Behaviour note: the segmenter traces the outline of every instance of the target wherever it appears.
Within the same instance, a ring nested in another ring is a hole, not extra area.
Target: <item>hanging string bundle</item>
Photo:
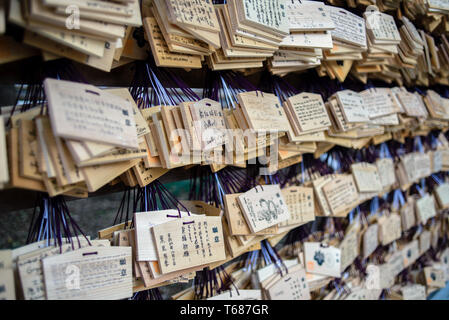
[[[45,194],[39,193],[37,199],[37,203],[34,209],[30,224],[26,244],[43,241],[43,246],[61,246],[66,243],[70,243],[74,250],[76,245],[81,248],[80,240],[80,236],[84,237],[90,245],[90,241],[70,214],[67,204],[63,196],[58,196],[52,198]]]
[[[211,270],[209,268],[205,268],[201,271],[197,271],[193,282],[194,288],[194,296],[195,300],[203,300],[224,292],[230,290],[232,286],[238,291],[237,287],[235,287],[233,278],[228,274],[223,266],[221,266]]]
[[[26,112],[36,107],[40,107],[40,114],[44,114],[46,111],[46,99],[43,85],[43,81],[47,78],[87,83],[86,79],[84,77],[76,68],[72,61],[64,59],[57,59],[59,60],[45,62],[39,65],[31,72],[28,70],[24,75],[24,79],[20,85],[16,100],[10,112],[8,120],[6,124],[7,126],[11,125],[11,118],[14,114]]]

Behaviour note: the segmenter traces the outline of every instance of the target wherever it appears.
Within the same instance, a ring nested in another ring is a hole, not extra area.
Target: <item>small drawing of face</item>
[[[268,210],[268,202],[264,199],[260,199],[259,202],[260,207],[263,209],[264,209]]]
[[[271,216],[270,214],[268,202],[264,199],[260,199],[259,202],[260,207],[261,209],[259,212],[259,218],[258,216],[259,221],[261,220],[265,220],[268,222],[272,221],[271,220]]]

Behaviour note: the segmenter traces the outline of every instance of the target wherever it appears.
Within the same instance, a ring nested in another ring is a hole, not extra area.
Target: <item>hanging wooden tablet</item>
[[[332,19],[336,28],[331,31],[333,39],[334,38],[356,46],[363,48],[367,47],[366,39],[365,20],[362,18],[344,9],[337,7],[330,6],[326,6],[327,9],[329,9],[331,19]]]
[[[2,249],[4,250],[0,250],[0,269],[9,269],[13,268],[12,254],[12,250],[6,249]]]
[[[330,99],[327,104],[326,102],[327,110],[328,108],[330,118],[333,124],[332,126],[332,130],[336,132],[343,132],[355,129],[356,128],[361,126],[361,124],[359,123],[349,123],[346,121],[342,111],[342,109],[336,99]]]
[[[8,162],[10,173],[10,177],[11,185],[15,187],[25,189],[46,192],[46,188],[42,181],[21,177],[19,170],[19,161],[18,138],[18,128],[12,128],[8,134]]]
[[[424,224],[428,221],[427,220],[435,216],[436,216],[435,204],[434,200],[434,196],[426,193],[426,194],[415,202],[416,204],[416,214],[419,222]]]
[[[327,175],[313,180],[312,183],[314,188],[315,194],[315,198],[317,202],[321,212],[322,213],[318,214],[318,211],[316,215],[330,216],[332,214],[327,199],[323,190],[324,185],[325,185],[334,179],[334,177],[330,175]]]
[[[128,298],[132,296],[132,256],[130,247],[97,247],[93,246],[66,253],[56,256],[46,258],[42,260],[47,295],[47,299],[52,300],[59,300],[63,299],[67,300],[80,299],[84,300],[99,299],[107,300],[124,299]],[[79,284],[75,278],[73,282],[69,282],[73,279],[68,277],[66,272],[67,268],[71,268],[79,277]],[[71,285],[76,285],[78,290],[72,290]]]
[[[12,268],[0,268],[0,288],[3,290],[0,290],[0,300],[16,300],[15,284],[14,279],[14,272]]]
[[[89,192],[95,192],[103,186],[107,184],[128,170],[132,168],[138,164],[142,160],[138,159],[126,161],[121,162],[108,164],[104,164],[100,166],[93,166],[82,168],[81,169],[84,179],[88,188]]]
[[[385,259],[388,266],[388,269],[391,273],[391,277],[393,277],[393,281],[394,281],[394,277],[398,275],[404,268],[404,263],[403,258],[402,251],[399,250],[395,251]],[[390,287],[392,286],[391,284]]]
[[[394,163],[393,159],[389,158],[381,158],[383,159],[378,159],[376,162],[377,170],[383,190],[387,189],[392,186],[396,183],[396,175],[394,167]]]
[[[14,267],[13,263],[12,250],[0,250],[0,287],[5,289],[0,291],[0,300],[15,300],[16,298],[14,276],[13,267]]]
[[[248,92],[239,93],[237,97],[238,97],[240,105],[244,113],[244,115],[252,130],[266,132],[272,130],[282,132],[286,132],[288,127],[288,120],[281,105],[280,104],[278,98],[273,94],[256,91]],[[268,122],[267,119],[271,119]]]
[[[180,53],[171,52],[169,49],[155,18],[151,17],[148,17],[143,20],[145,29],[149,40],[154,58],[157,66],[162,67],[192,68],[201,68],[201,58],[198,56]]]
[[[296,124],[301,131],[296,132],[297,135],[302,134],[300,133],[329,127],[331,124],[323,101],[321,95],[310,93],[302,93],[291,97],[287,100],[292,112],[291,113]]]
[[[100,90],[93,86],[71,82],[51,79],[44,80],[45,91],[49,102],[49,110],[53,131],[56,136],[72,139],[78,139],[110,144],[127,148],[137,149],[138,145],[135,121],[133,115],[132,103]],[[76,107],[78,112],[73,111]]]
[[[112,40],[118,38],[123,38],[125,34],[125,26],[107,23],[103,21],[94,21],[86,19],[80,19],[79,27],[79,31],[85,34],[91,34]],[[65,28],[66,26],[67,17],[61,16],[55,13],[52,9],[48,7],[41,1],[28,2],[29,8],[29,14],[28,19],[32,21],[44,23],[52,26],[55,28]]]
[[[431,247],[434,249],[438,248],[439,239],[440,237],[441,223],[439,220],[436,224],[430,227],[431,237]]]
[[[172,111],[177,107],[171,106],[165,106],[161,108],[160,114],[162,118],[163,126],[165,130],[166,137],[167,137],[171,152],[178,154],[180,154],[182,150],[182,146],[179,140],[180,136],[178,134],[174,118],[172,115]]]
[[[304,242],[304,250],[306,271],[309,273],[316,274],[326,275],[334,277],[340,277],[341,273],[341,253],[340,249],[332,246],[317,242]]]
[[[277,281],[267,289],[269,296],[271,300],[283,300],[287,299],[296,300],[310,300],[311,298],[308,285],[306,280],[306,276],[305,269],[301,265],[297,265],[297,267],[290,267],[288,273],[283,276]]]
[[[387,217],[386,215],[381,216],[378,220],[379,228],[379,238],[382,245],[387,245],[401,237],[401,219],[399,215],[394,213],[390,213]]]
[[[139,274],[145,286],[150,286],[152,285],[151,281],[153,276],[151,268],[150,263],[146,262],[143,262],[135,260],[137,274]],[[135,229],[129,229],[128,238],[129,244],[132,248],[132,253],[135,258],[136,256],[136,252],[135,233]]]
[[[142,114],[150,129],[150,133],[144,136],[147,143],[151,157],[157,157],[159,156],[158,151],[156,147],[155,137],[153,137],[153,133],[151,131],[151,126],[153,119],[153,114],[160,112],[161,108],[160,106],[155,106],[153,107],[144,109],[140,109]]]
[[[343,299],[346,300],[378,300],[382,292],[383,291],[379,289],[377,290],[372,289],[368,289],[361,287],[352,287],[351,291],[352,292]]]
[[[402,91],[401,92],[397,94],[397,96],[402,106],[407,114],[408,115],[414,117],[427,117],[427,111],[423,103],[422,98],[420,95]]]
[[[222,226],[221,217],[209,217],[191,216],[178,219],[155,226],[152,229],[157,250],[159,265],[163,274],[192,267],[226,259]]]
[[[186,283],[195,277],[195,273],[206,267],[207,265],[198,266],[164,274],[161,274],[159,264],[156,260],[151,262],[147,263],[151,272],[152,278],[146,286],[154,286],[160,284],[182,283]]]
[[[230,256],[236,257],[250,250],[255,246],[259,246],[260,250],[260,241],[264,240],[265,236],[246,237],[242,240],[239,236],[231,236],[229,233],[229,228],[225,219],[224,219],[223,225],[223,229],[226,242],[226,248]],[[246,239],[248,241],[242,241]]]
[[[53,135],[48,117],[43,117],[37,119],[38,132],[40,130],[40,126],[42,126],[42,131],[46,146],[48,150],[49,156],[52,163],[52,166],[55,171],[56,177],[56,181],[59,186],[66,186],[70,184],[67,175],[68,172],[64,169],[62,158],[57,146],[56,137]],[[82,181],[81,178],[78,182]]]
[[[261,283],[270,278],[273,278],[273,276],[280,275],[279,269],[276,266],[276,264],[269,264],[259,269],[256,271],[257,277],[257,282]],[[282,260],[286,268],[295,268],[295,266],[297,266],[299,262],[299,258],[295,258],[286,260]]]
[[[23,297],[27,300],[45,300],[47,297],[47,292],[45,287],[44,276],[42,265],[42,261],[43,259],[64,253],[84,247],[89,246],[89,242],[85,239],[81,238],[74,248],[71,244],[64,244],[60,247],[53,246],[37,248],[30,248],[30,252],[21,254],[17,258],[17,268],[23,294]],[[105,240],[101,240],[99,241],[95,241],[90,244],[101,246],[109,246],[109,241]]]
[[[436,187],[434,194],[435,192],[435,197],[437,201],[440,208],[443,209],[449,208],[449,184],[445,183],[444,183]]]
[[[202,147],[203,150],[209,150],[221,146],[227,142],[226,128],[221,105],[217,102],[210,99],[205,99],[195,102],[190,105],[190,109],[194,123],[194,126],[197,132],[197,136],[201,137]]]
[[[155,245],[151,230],[153,226],[168,222],[178,218],[178,216],[184,217],[188,216],[187,212],[169,209],[171,210],[164,210],[149,212],[139,212],[134,214],[136,249],[136,256],[137,261],[157,261],[158,259]]]
[[[265,29],[260,28],[260,25],[256,27],[251,26],[243,21],[242,7],[238,8],[238,3],[232,0],[228,1],[224,11],[225,13],[225,19],[229,21],[229,25],[231,25],[234,32],[241,36],[253,37],[259,40],[273,45],[277,45],[277,43],[281,42],[285,34],[279,34],[274,32],[270,32]]]
[[[359,237],[358,230],[359,232],[359,227],[356,222],[352,224],[354,225],[350,225],[347,230],[345,236],[341,242],[339,247],[341,254],[341,258],[340,267],[342,272],[350,265],[351,265],[359,254]]]
[[[46,109],[46,105],[42,106],[41,105],[36,107],[35,107],[23,112],[13,114],[10,119],[12,129],[13,128],[18,128],[19,126],[20,120],[34,120],[37,116],[41,114],[42,110],[43,107],[44,109],[44,113]]]
[[[169,171],[169,169],[153,167],[147,168],[144,161],[140,161],[137,165],[133,167],[133,171],[138,181],[140,187],[144,187],[165,174]]]
[[[368,34],[375,44],[399,44],[401,40],[400,35],[395,23],[393,16],[380,12],[375,8],[370,11],[367,10],[364,15],[366,22],[366,26]]]
[[[436,268],[432,266],[424,267],[425,284],[430,287],[444,288],[445,286],[445,277],[444,270]]]
[[[300,48],[311,48],[328,49],[332,48],[332,39],[331,34],[328,30],[324,32],[314,32],[308,33],[304,32],[292,33],[284,38],[280,45],[282,49],[286,50]],[[314,62],[319,62],[319,60],[309,58],[308,59],[313,66],[317,64]],[[283,61],[275,55],[275,59],[271,62],[273,62],[273,66],[278,66],[274,63],[277,61]],[[294,66],[295,62],[290,65]],[[289,61],[295,61],[294,59]]]
[[[162,113],[162,106],[160,109],[152,114],[152,121],[150,127],[156,147],[158,151],[159,157],[164,168],[171,168],[178,167],[184,165],[190,164],[190,158],[188,153],[185,157],[184,154],[178,155],[177,151],[171,149],[169,140],[170,138],[167,134],[169,131],[169,129],[165,127],[163,120]],[[187,163],[183,163],[184,160]]]
[[[357,206],[359,197],[357,191],[355,183],[352,175],[343,174],[338,176],[333,180],[332,180],[323,186],[323,191],[327,200],[333,216],[339,217],[343,217],[347,215],[353,208]]]
[[[43,179],[47,178],[48,179],[52,178],[52,179],[56,178],[56,172],[52,161],[50,156],[49,147],[46,142],[44,130],[44,121],[48,119],[44,116],[36,117],[35,121],[37,136],[37,147],[38,153],[37,159],[40,172],[44,174]]]
[[[365,108],[362,97],[357,93],[353,91],[349,90],[337,91],[336,97],[342,109],[342,112],[346,121],[350,123],[359,122],[369,122],[369,116],[368,112]]]
[[[45,37],[55,42],[73,49],[78,51],[89,56],[100,58],[104,57],[105,47],[105,41],[103,40],[90,38],[83,36],[78,35],[73,33],[68,30],[56,30],[48,29],[44,27],[36,27],[32,30],[40,35]]]
[[[286,1],[286,13],[289,25],[290,32],[305,31],[314,31],[331,30],[335,28],[335,26],[330,16],[325,7],[325,4],[321,2],[305,1]]]
[[[394,277],[391,272],[390,267],[387,263],[379,265],[368,264],[366,268],[367,277],[365,281],[367,288],[378,289],[386,289],[391,287],[394,283]]]
[[[378,232],[379,227],[377,223],[374,223],[369,226],[363,234],[363,257],[366,258],[370,256],[376,249],[379,243]]]
[[[135,14],[134,9],[130,4],[124,3],[111,3],[97,0],[91,1],[82,0],[77,2],[81,11],[85,11],[101,13],[123,16],[130,16]],[[57,6],[68,7],[72,2],[65,0],[45,0],[42,2],[46,5],[54,7]]]
[[[134,229],[127,229],[123,230],[117,230],[113,232],[113,241],[111,244],[114,246],[132,247],[131,244],[130,238]],[[141,278],[142,274],[138,265],[135,259],[135,248],[133,247],[132,249],[133,259],[132,261],[133,275],[136,278]]]
[[[412,183],[417,180],[419,179],[416,175],[417,169],[416,171],[415,164],[416,166],[415,159],[415,154],[413,153],[402,155],[400,165],[405,175],[405,179],[406,179],[408,183]]]
[[[442,164],[443,159],[443,155],[442,150],[437,150],[433,151],[430,151],[431,155],[430,154],[431,160],[431,172],[433,173],[437,173],[441,171],[442,171],[443,162]]]
[[[370,120],[371,119],[389,115],[400,111],[393,98],[391,90],[388,88],[374,88],[365,90],[360,93],[363,99],[364,106],[368,111]]]
[[[427,299],[426,288],[425,286],[418,284],[411,284],[401,288],[401,289],[403,300],[425,300]]]
[[[238,197],[243,194],[238,193],[236,194],[225,194],[223,199],[224,201],[224,207],[227,220],[229,228],[230,234],[234,236],[245,236],[253,234],[249,227],[247,223],[244,215],[241,209],[238,201]],[[262,235],[267,234],[277,234],[278,226],[273,226],[262,230],[254,234]]]
[[[418,240],[413,240],[407,244],[403,247],[401,249],[402,254],[403,258],[403,264],[404,268],[406,268],[413,264],[420,256],[419,244]]]
[[[273,55],[273,51],[278,50],[278,46],[271,42],[256,37],[252,37],[248,34],[242,35],[234,32],[230,22],[227,7],[226,5],[220,6],[215,5],[217,16],[221,30],[221,41],[223,52],[227,57],[250,57],[252,53],[254,57],[265,58]]]
[[[149,134],[149,129],[148,124],[145,120],[141,112],[129,91],[129,89],[125,88],[118,88],[116,89],[105,89],[105,91],[109,93],[117,96],[131,103],[133,109],[133,113],[136,125],[137,135],[139,137]]]
[[[241,1],[233,1],[237,9],[242,22],[248,25],[270,32],[276,33],[282,35],[286,35],[289,33],[289,29],[286,14],[285,0],[274,1],[258,0],[255,2],[245,0]],[[269,15],[264,13],[266,12],[273,12]]]
[[[439,258],[442,264],[447,268],[449,267],[449,249],[447,248],[443,250],[443,251],[439,256]]]
[[[360,163],[355,163],[351,165],[351,170],[359,192],[381,192],[383,189],[382,182],[381,184],[379,173],[376,165],[371,164],[364,162]]]
[[[185,127],[183,122],[181,113],[180,108],[179,106],[175,106],[171,111],[172,116],[175,122],[175,127],[179,130],[179,134],[178,139],[180,139],[181,149],[184,153],[190,150],[190,136],[187,131],[186,127]]]
[[[286,202],[288,209],[290,213],[290,218],[285,222],[280,225],[282,226],[292,225],[299,224],[304,224],[315,220],[314,199],[313,192],[313,188],[294,186],[293,186],[282,189],[282,194]]]
[[[424,254],[426,251],[430,249],[431,245],[431,232],[427,230],[425,230],[420,234],[419,239],[419,250],[420,254]]]
[[[70,152],[71,156],[73,159],[75,163],[80,163],[84,161],[88,160],[92,158],[92,155],[88,152],[87,148],[87,144],[84,143],[79,141],[64,139],[66,145]],[[89,145],[94,144],[96,144],[92,142],[88,142]],[[111,147],[115,149],[114,145],[109,147]]]
[[[402,230],[406,231],[416,225],[415,208],[414,200],[412,197],[408,197],[407,200],[400,210],[401,220],[402,226]]]
[[[249,227],[253,233],[257,232],[280,223],[286,221],[290,218],[290,213],[281,191],[279,185],[266,185],[262,186],[258,186],[243,194],[238,197],[239,203]]]
[[[447,105],[446,100],[439,95],[439,94],[432,90],[427,90],[427,95],[424,97],[424,101],[426,105],[427,109],[429,113],[433,118],[442,119],[447,119],[448,117],[448,111],[446,105]]]
[[[107,154],[102,156],[96,157],[77,163],[77,166],[80,168],[93,166],[97,166],[114,163],[127,161],[137,159],[142,159],[148,156],[146,146],[143,146],[136,150],[119,148]],[[139,139],[140,142],[139,145],[143,142]]]
[[[65,175],[69,184],[74,184],[81,183],[84,179],[79,169],[76,165],[64,140],[58,137],[54,137],[56,142],[57,147],[59,156],[61,160]]]
[[[440,150],[442,151],[442,166],[445,171],[447,167],[448,169],[449,167],[449,150],[444,149]]]
[[[197,27],[201,29],[218,32],[219,28],[217,18],[212,4],[207,1],[199,1],[197,2],[193,1],[184,0],[180,1],[166,1],[166,3],[169,13],[168,17],[171,22],[176,25],[193,27]]]
[[[420,153],[416,152],[414,156],[415,166],[415,176],[419,179],[427,177],[431,175],[431,160],[430,153]]]

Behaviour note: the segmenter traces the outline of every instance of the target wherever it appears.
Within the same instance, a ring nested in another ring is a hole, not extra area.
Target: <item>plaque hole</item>
[[[99,254],[97,253],[99,252],[88,252],[86,253],[81,254],[84,256],[95,255]]]
[[[93,94],[99,96],[101,95],[97,92],[91,90],[87,90],[86,88],[85,92],[88,93]]]

